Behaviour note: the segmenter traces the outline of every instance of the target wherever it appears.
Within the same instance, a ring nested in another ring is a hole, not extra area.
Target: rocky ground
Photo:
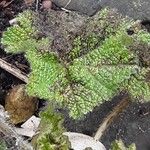
[[[124,14],[124,15],[132,17],[134,19],[146,20],[150,20],[150,2],[147,0],[128,0],[124,1],[116,0],[81,0],[80,1],[76,0],[72,1],[66,6],[68,0],[62,0],[64,1],[58,0],[51,0],[54,2],[58,5],[62,7],[66,7],[68,9],[76,10],[86,14],[91,15],[95,14],[96,12],[102,8],[107,7],[113,8],[117,9],[120,13]]]

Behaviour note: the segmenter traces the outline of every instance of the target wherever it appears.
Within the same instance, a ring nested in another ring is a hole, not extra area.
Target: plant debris
[[[0,7],[4,8],[11,4],[14,0],[2,0],[0,3]]]

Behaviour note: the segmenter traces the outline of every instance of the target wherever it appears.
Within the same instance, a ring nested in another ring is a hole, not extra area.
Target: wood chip
[[[26,136],[31,138],[35,135],[40,123],[41,119],[33,115],[32,117],[28,119],[25,123],[21,125],[21,128],[15,128],[15,130],[18,134],[22,136]]]
[[[17,128],[15,128],[15,131],[18,135],[23,136],[30,137],[31,138],[35,135],[35,131],[34,131],[31,129]]]
[[[21,125],[22,128],[27,129],[28,128],[29,129],[36,130],[38,127],[40,123],[41,119],[33,115],[32,117],[28,119],[25,123]]]

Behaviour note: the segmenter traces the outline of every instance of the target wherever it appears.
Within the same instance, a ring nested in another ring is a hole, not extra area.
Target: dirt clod
[[[28,96],[25,90],[25,86],[23,85],[20,85],[16,86],[12,89],[11,89],[9,93],[6,97],[5,102],[5,108],[8,113],[10,117],[10,121],[14,124],[16,124],[21,123],[25,121],[32,116],[35,112],[37,108],[38,100],[36,98]]]

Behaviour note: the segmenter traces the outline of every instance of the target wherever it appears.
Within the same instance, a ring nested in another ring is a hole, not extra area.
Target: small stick
[[[65,8],[70,4],[72,0],[69,0],[65,6],[63,7]]]
[[[98,141],[98,139],[99,141],[106,130],[114,120],[118,117],[120,113],[124,111],[127,106],[129,105],[130,101],[128,96],[126,96],[118,105],[114,107],[113,111],[106,117],[100,125],[94,137],[94,139]]]
[[[65,8],[70,4],[72,0],[69,0],[65,6],[61,8],[62,10],[68,12],[72,12],[69,10]]]
[[[21,80],[26,83],[28,82],[28,76],[19,69],[12,65],[8,63],[2,59],[0,57],[0,67],[8,72]]]
[[[4,134],[8,136],[13,138],[13,136],[16,140],[16,145],[22,149],[27,150],[33,150],[32,146],[26,141],[22,140],[24,139],[18,135],[15,131],[13,127],[14,126],[9,125],[5,120],[5,118],[1,117],[0,118],[0,131]]]
[[[39,0],[36,0],[36,11],[37,13],[38,9]]]

